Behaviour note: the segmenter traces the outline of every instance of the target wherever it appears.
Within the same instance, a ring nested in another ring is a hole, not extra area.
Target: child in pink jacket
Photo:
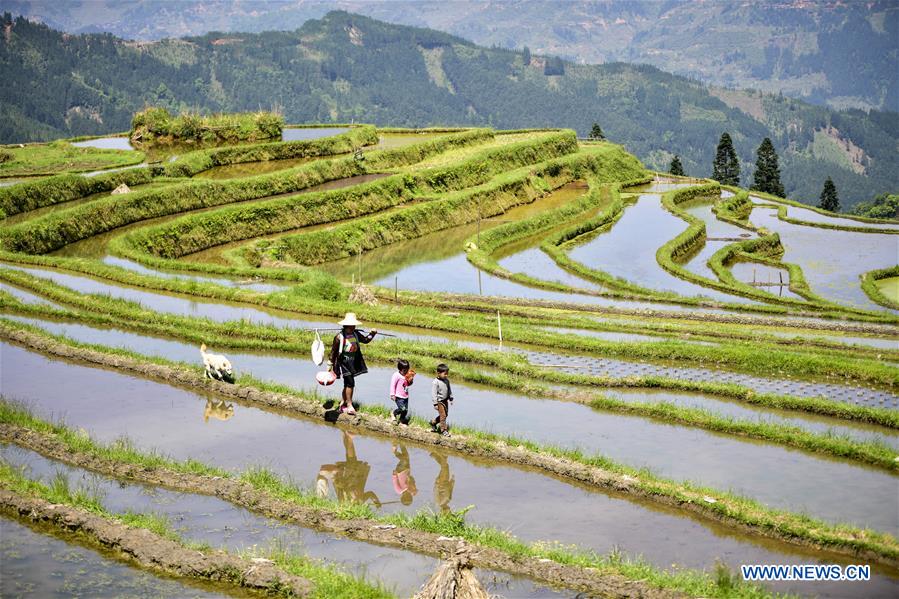
[[[410,419],[408,413],[408,403],[409,399],[408,388],[412,383],[416,371],[411,369],[408,361],[404,359],[400,359],[397,363],[397,372],[393,373],[390,384],[390,398],[397,406],[393,413],[394,422],[404,425],[408,425]]]

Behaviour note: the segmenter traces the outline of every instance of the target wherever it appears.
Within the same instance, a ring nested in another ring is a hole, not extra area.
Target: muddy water
[[[0,290],[11,295],[24,304],[51,306],[55,308],[60,308],[61,306],[49,300],[30,292],[8,284],[4,282],[0,282]]]
[[[717,281],[718,277],[707,264],[712,255],[726,245],[733,243],[735,239],[749,238],[756,235],[729,223],[719,220],[713,212],[711,203],[694,204],[682,207],[685,212],[705,222],[707,239],[702,248],[683,265],[687,270],[706,278]],[[805,299],[791,291],[787,287],[759,287],[760,290],[769,292],[778,297],[787,297],[801,301]],[[740,280],[748,282],[746,278],[735,272],[735,276]],[[787,272],[783,271],[783,280],[788,283],[789,277]],[[778,282],[778,273],[774,271],[772,281]],[[773,271],[777,269],[763,267]]]
[[[223,276],[217,276],[209,275],[205,276],[171,272],[150,268],[130,260],[110,255],[106,255],[102,261],[107,264],[127,269],[139,273],[170,279],[188,280],[212,283],[229,287],[238,287],[266,293],[280,291],[291,286],[291,283],[275,281],[263,282],[252,279],[236,279]]]
[[[899,231],[899,223],[870,223],[847,218],[836,217],[822,214],[810,209],[792,206],[786,206],[787,213],[787,217],[807,222],[821,223],[838,226],[861,228],[884,229],[891,229]]]
[[[360,542],[319,532],[258,515],[217,498],[171,491],[167,489],[124,482],[45,458],[37,453],[11,445],[0,445],[0,454],[8,463],[24,469],[27,477],[49,483],[61,472],[75,488],[82,488],[100,496],[104,506],[111,512],[122,513],[128,511],[158,514],[166,518],[186,541],[204,543],[236,554],[278,546],[294,554],[324,560],[356,575],[381,584],[403,597],[411,596],[427,581],[440,562],[435,558],[397,549]],[[503,580],[516,596],[551,597],[570,596],[537,585],[527,580],[492,571],[477,571],[480,581]]]
[[[260,161],[213,167],[197,174],[192,178],[199,179],[223,180],[235,178],[247,177],[270,173],[302,165],[321,159],[330,159],[336,157],[333,155],[319,157],[308,157],[291,159]]]
[[[392,287],[393,275],[402,281],[410,278],[407,271],[414,267],[440,271],[442,262],[447,259],[460,258],[465,259],[464,244],[471,237],[477,238],[478,224],[474,223],[435,232],[424,236],[373,250],[364,254],[361,259],[351,258],[324,264],[322,268],[341,278],[349,279],[361,270],[364,280],[387,285],[388,278]],[[528,218],[547,210],[554,209],[570,202],[585,192],[582,182],[575,182],[564,186],[542,198],[531,203],[511,208],[503,214],[482,220],[480,226],[482,232],[504,224]],[[590,287],[588,282],[575,278],[579,287]],[[469,273],[476,273],[475,267],[469,267]],[[553,263],[553,270],[560,270]],[[534,274],[535,270],[529,270],[529,274]],[[447,291],[456,291],[452,287]]]
[[[718,369],[685,367],[674,364],[654,363],[607,358],[603,359],[513,347],[512,350],[524,354],[532,363],[543,364],[568,363],[573,360],[584,363],[585,370],[593,375],[623,376],[644,374],[696,380],[734,382],[760,391],[791,394],[808,397],[826,396],[839,401],[850,401],[867,405],[895,404],[895,396],[889,392],[853,385],[831,383],[795,381],[782,378],[762,377]],[[169,294],[110,284],[103,281],[53,270],[4,265],[8,268],[25,271],[39,277],[46,278],[82,293],[99,293],[138,302],[156,311],[209,318],[218,321],[246,320],[255,323],[296,328],[323,328],[334,327],[332,323],[315,316],[305,317],[282,311],[251,307],[241,304],[221,302],[199,301],[192,297]],[[399,334],[434,341],[444,341],[453,336],[421,332],[415,329],[403,330]],[[383,332],[397,332],[393,326]]]
[[[660,424],[635,417],[593,411],[586,406],[556,401],[533,399],[457,382],[454,386],[457,397],[461,398],[451,420],[458,424],[526,438],[546,444],[601,453],[628,465],[648,468],[666,477],[688,479],[755,497],[776,506],[815,513],[837,521],[847,520],[888,530],[899,529],[894,514],[863,514],[883,509],[896,489],[896,479],[888,474],[764,444],[742,441],[685,427]],[[83,342],[117,346],[143,353],[191,363],[199,361],[197,348],[174,342],[140,337],[123,331],[94,329],[84,326],[23,320]],[[314,377],[317,369],[310,361],[228,352],[239,373],[317,393]],[[393,369],[371,366],[356,398],[363,402],[393,407],[386,394]],[[842,507],[843,493],[828,491],[833,479],[852,481],[850,488],[864,488],[872,503],[858,502]],[[433,413],[426,396],[430,379],[422,374],[422,391],[413,394],[412,413],[429,418]],[[821,426],[796,418],[792,424],[812,424],[808,428],[871,438],[875,434],[849,426]],[[322,396],[338,399],[339,388],[324,388]],[[786,480],[770,475],[776,468]],[[882,438],[895,440],[895,436],[885,431]],[[676,455],[667,450],[677,446]]]
[[[146,571],[131,567],[120,562],[112,554],[65,542],[52,534],[50,529],[28,527],[4,516],[0,520],[0,597],[68,598],[73,597],[143,597],[157,596],[193,598],[251,596],[240,591],[224,594],[198,582],[190,582],[158,577]]]
[[[286,142],[319,139],[325,137],[335,136],[349,131],[349,128],[343,127],[286,127],[282,129],[282,136],[281,140]]]
[[[853,232],[790,224],[777,219],[777,209],[758,207],[753,210],[749,219],[756,225],[778,233],[785,250],[782,262],[799,264],[812,291],[832,301],[871,310],[883,311],[887,309],[870,300],[861,288],[859,277],[862,273],[875,269],[896,266],[899,253],[899,238],[895,235]]]
[[[674,292],[687,296],[701,296],[734,303],[752,303],[751,300],[700,286],[678,278],[664,270],[656,261],[656,253],[659,247],[682,232],[687,226],[686,222],[662,208],[661,195],[655,193],[641,193],[635,204],[625,207],[623,215],[608,231],[595,235],[586,235],[568,251],[571,258],[591,268],[600,270],[651,289]]]
[[[342,495],[377,498],[386,510],[461,508],[472,504],[469,521],[496,526],[527,540],[552,539],[606,552],[617,546],[628,555],[640,554],[663,569],[676,565],[710,569],[717,558],[735,567],[743,563],[843,563],[842,559],[747,536],[661,508],[586,489],[533,472],[445,454],[436,449],[407,446],[410,471],[417,489],[408,508],[399,500],[392,481],[396,467],[405,463],[402,447],[392,447],[389,439],[360,434],[349,435],[334,427],[235,404],[232,418],[222,422],[223,409],[212,408],[212,418],[204,422],[210,399],[189,392],[107,371],[55,361],[3,344],[4,363],[16,363],[11,377],[4,376],[4,396],[21,398],[43,416],[63,417],[74,428],[84,427],[96,437],[107,442],[126,434],[141,448],[156,447],[179,459],[191,457],[237,471],[252,465],[265,465],[301,484],[319,487],[334,496],[336,480]],[[885,596],[899,591],[895,574],[877,577],[865,590]],[[804,590],[824,596],[842,596],[839,585],[806,586]],[[800,589],[804,587],[783,585],[779,589]],[[57,382],[67,380],[65,388]]]
[[[107,137],[88,140],[73,143],[70,145],[77,147],[86,147],[102,149],[122,150],[126,150],[130,151],[135,149],[131,144],[128,137],[121,136],[117,137]]]
[[[803,297],[789,290],[788,286],[774,285],[780,283],[789,284],[790,279],[788,270],[784,268],[778,268],[764,264],[749,262],[736,262],[729,267],[736,279],[748,284],[759,283],[764,285],[755,286],[759,289],[780,297],[785,297],[802,301]]]

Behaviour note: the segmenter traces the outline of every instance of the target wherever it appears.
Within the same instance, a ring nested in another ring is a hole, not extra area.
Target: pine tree
[[[669,169],[669,173],[672,175],[681,176],[685,175],[682,164],[680,160],[678,155],[675,155],[671,161]]]
[[[590,135],[590,139],[597,140],[604,140],[605,136],[599,124],[594,122],[591,129]]]
[[[831,178],[829,176],[825,182],[822,192],[820,196],[820,201],[818,207],[824,210],[835,212],[840,212],[840,204],[836,188]]]
[[[528,46],[524,46],[522,59],[523,61],[523,65],[526,66],[530,65],[531,59],[531,54],[530,50]]]
[[[716,156],[713,165],[713,173],[712,178],[723,184],[728,185],[738,186],[740,179],[740,170],[739,161],[734,150],[731,138],[727,132],[723,132],[716,150]]]
[[[754,174],[754,180],[750,189],[771,194],[780,197],[785,197],[785,193],[784,188],[780,180],[780,171],[778,163],[778,157],[770,138],[766,137],[762,142],[757,151],[756,170]]]

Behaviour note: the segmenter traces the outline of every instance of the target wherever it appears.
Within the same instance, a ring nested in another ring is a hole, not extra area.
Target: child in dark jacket
[[[453,400],[451,384],[448,378],[449,368],[446,364],[441,363],[437,366],[436,373],[436,377],[432,384],[432,402],[437,413],[437,417],[430,422],[433,432],[438,432],[444,436],[449,436],[447,421],[449,406]]]

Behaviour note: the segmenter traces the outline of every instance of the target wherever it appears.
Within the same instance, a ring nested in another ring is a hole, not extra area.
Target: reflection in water
[[[404,505],[410,505],[418,491],[415,480],[411,473],[411,467],[409,453],[405,445],[401,444],[392,446],[393,453],[398,460],[398,462],[393,471],[392,478],[393,487],[395,491],[400,497],[400,502]]]
[[[204,411],[204,422],[208,422],[211,417],[222,421],[226,421],[233,417],[234,411],[233,404],[227,403],[223,400],[215,400],[208,397]]]
[[[342,431],[345,451],[345,461],[322,465],[316,480],[316,490],[319,496],[324,497],[328,496],[328,483],[330,482],[334,488],[338,501],[349,501],[361,503],[371,500],[375,506],[380,507],[381,502],[375,493],[371,491],[366,492],[365,488],[371,467],[368,463],[357,459],[353,435],[346,431]]]
[[[443,513],[449,512],[455,483],[455,479],[450,472],[448,461],[445,455],[435,452],[430,452],[431,457],[438,463],[440,470],[435,480],[433,492],[434,502]]]

